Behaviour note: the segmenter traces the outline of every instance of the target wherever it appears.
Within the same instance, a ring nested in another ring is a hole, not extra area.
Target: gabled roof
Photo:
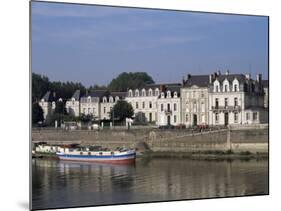
[[[50,91],[47,91],[43,97],[42,96],[42,100],[44,100],[46,102],[52,102],[56,100],[56,97],[54,95],[56,94]]]

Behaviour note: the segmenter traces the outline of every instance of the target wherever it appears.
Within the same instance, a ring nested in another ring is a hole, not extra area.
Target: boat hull
[[[57,157],[58,156],[60,160],[70,161],[89,162],[103,163],[122,164],[130,164],[135,162],[136,156],[136,152],[128,154],[117,156],[119,155],[105,156],[100,156],[82,155],[73,155],[61,153],[57,153]]]

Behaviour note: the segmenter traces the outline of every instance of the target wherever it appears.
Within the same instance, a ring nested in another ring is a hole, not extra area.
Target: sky
[[[219,70],[223,73],[228,70],[232,73],[250,73],[254,79],[257,73],[261,73],[264,79],[268,79],[268,17],[256,16],[245,16],[207,13],[128,8],[73,4],[38,2],[32,2],[32,30],[32,71],[46,76],[52,81],[67,81],[80,82],[86,86],[97,84],[106,85],[121,72],[147,72],[158,83],[181,82],[182,78],[188,74],[209,74]]]

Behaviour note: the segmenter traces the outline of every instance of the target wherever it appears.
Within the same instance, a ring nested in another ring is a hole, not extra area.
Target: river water
[[[114,204],[175,200],[219,197],[252,195],[259,194],[268,194],[268,160],[256,160],[254,159],[246,161],[239,160],[227,161],[215,161],[180,159],[152,158],[154,159],[137,159],[136,164],[127,166],[123,165],[76,163],[62,161],[38,159],[32,161],[32,208],[36,209],[69,207],[95,205]]]

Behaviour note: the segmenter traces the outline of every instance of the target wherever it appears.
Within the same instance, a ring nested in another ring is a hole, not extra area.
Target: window
[[[253,119],[255,122],[258,118],[257,119],[258,115],[257,112],[253,112]]]
[[[139,95],[139,90],[135,90],[135,96],[138,97]]]
[[[83,108],[83,113],[86,114],[86,108]]]
[[[105,96],[103,99],[103,103],[105,103],[107,100]]]
[[[110,111],[112,111],[112,107],[110,107]]]
[[[104,113],[106,113],[106,107],[104,107]]]
[[[149,89],[149,96],[152,96],[152,91],[153,90]]]
[[[113,103],[113,97],[110,97],[109,100],[110,103]]]
[[[152,102],[150,100],[149,104],[149,108],[152,108]]]
[[[217,84],[215,87],[215,91],[218,92],[219,92],[219,86]]]
[[[234,92],[237,92],[238,88],[237,90],[237,84],[235,84],[234,87]]]
[[[88,97],[87,100],[88,103],[92,102],[91,101],[91,97]]]
[[[167,97],[170,98],[171,96],[171,92],[169,90],[167,93]]]
[[[167,106],[167,110],[170,111],[170,104],[168,102]]]
[[[201,102],[201,112],[205,112],[205,106],[204,102]]]
[[[142,96],[146,96],[146,94],[145,90],[142,90]]]
[[[217,113],[215,113],[215,122],[218,123],[219,121],[219,114]]]
[[[178,104],[174,103],[174,111],[178,110],[177,109],[177,105]]]
[[[234,122],[237,123],[238,121],[238,113],[236,112],[234,112]]]
[[[234,106],[237,107],[238,105],[238,100],[236,96],[234,99]]]
[[[145,108],[145,102],[143,102],[142,105],[143,108]]]
[[[174,92],[174,98],[177,98],[177,92]]]
[[[161,111],[163,111],[163,104],[161,104]]]
[[[136,109],[138,109],[138,102],[136,102]]]
[[[119,98],[117,95],[115,98],[115,102],[116,102],[120,99]]]
[[[149,122],[152,122],[152,113],[149,113]]]
[[[228,105],[228,98],[226,98],[224,99],[225,105],[226,108]]]
[[[158,96],[159,96],[159,89],[156,89],[155,91],[155,95]]]
[[[133,90],[129,90],[129,97],[132,97],[133,96],[132,91]]]
[[[250,113],[246,113],[246,120],[250,120]]]
[[[218,108],[219,106],[219,99],[217,97],[215,100],[215,108]]]
[[[178,122],[177,121],[177,117],[178,116],[174,115],[174,123]]]
[[[188,122],[188,118],[189,120],[188,115],[187,113],[185,117],[186,118],[186,122]]]
[[[91,109],[89,107],[88,109],[88,114],[92,113],[91,112]]]
[[[204,123],[205,123],[205,115],[203,113],[201,116],[201,122]]]
[[[193,111],[196,112],[197,112],[197,105],[195,101],[193,104]]]
[[[228,90],[228,85],[225,85],[224,87],[224,91],[227,92]]]

